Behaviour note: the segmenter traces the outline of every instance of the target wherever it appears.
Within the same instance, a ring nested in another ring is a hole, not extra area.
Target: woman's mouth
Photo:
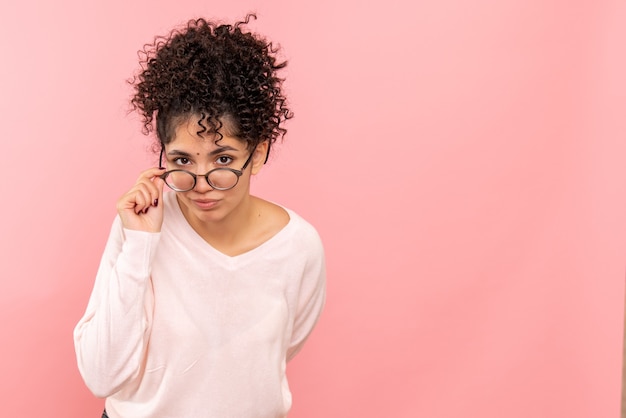
[[[206,210],[214,208],[218,203],[219,202],[218,200],[206,199],[198,199],[196,200],[192,200],[193,204],[198,208],[202,210]]]

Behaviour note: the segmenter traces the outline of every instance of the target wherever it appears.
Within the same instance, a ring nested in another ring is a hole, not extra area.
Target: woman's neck
[[[202,220],[194,216],[184,209],[184,205],[179,205],[187,221],[194,230],[201,237],[214,248],[223,253],[232,256],[238,255],[248,250],[250,236],[254,234],[254,221],[258,216],[259,208],[258,201],[259,199],[248,194],[247,197],[237,205],[237,207],[223,218],[216,221],[208,221]]]

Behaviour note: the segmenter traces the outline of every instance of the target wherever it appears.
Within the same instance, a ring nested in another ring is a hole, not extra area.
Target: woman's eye
[[[187,165],[191,162],[190,161],[188,158],[184,157],[178,157],[173,160],[175,164],[180,165]]]
[[[233,160],[231,157],[227,156],[221,156],[217,158],[217,164],[222,165],[226,165],[230,164]]]

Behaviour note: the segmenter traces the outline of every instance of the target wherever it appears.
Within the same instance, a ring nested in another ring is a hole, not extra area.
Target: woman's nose
[[[196,180],[194,188],[195,191],[201,193],[207,192],[213,190],[213,187],[209,184],[208,177],[205,173],[204,175],[196,175]]]

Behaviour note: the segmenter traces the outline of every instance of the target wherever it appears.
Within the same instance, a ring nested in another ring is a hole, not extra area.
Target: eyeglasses
[[[167,171],[159,176],[172,190],[179,192],[184,192],[192,190],[196,185],[197,177],[204,177],[209,185],[214,189],[223,191],[234,188],[237,184],[245,169],[250,162],[256,148],[255,146],[243,166],[240,170],[225,167],[215,168],[203,175],[197,175],[186,170],[178,169]],[[162,147],[159,160],[159,167],[162,167],[162,160],[164,149]]]

